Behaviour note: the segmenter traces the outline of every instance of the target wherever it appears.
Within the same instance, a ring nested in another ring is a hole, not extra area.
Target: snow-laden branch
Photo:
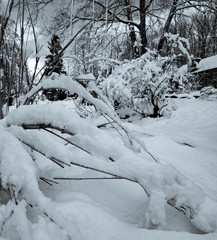
[[[127,149],[122,141],[120,143],[114,142],[113,137],[95,126],[90,125],[88,122],[76,115],[70,110],[58,105],[44,104],[46,105],[41,105],[21,106],[17,109],[13,111],[4,119],[5,123],[5,126],[10,126],[12,125],[21,126],[25,129],[36,129],[45,128],[54,129],[67,134],[71,137],[66,139],[77,146],[85,151],[94,155],[102,156],[102,155],[108,159],[119,159]],[[52,139],[49,140],[45,147],[44,144],[44,139],[42,136],[41,146],[37,146],[41,149],[48,147]],[[31,139],[29,139],[29,143],[35,142],[38,137],[34,136],[34,133],[31,132]],[[20,132],[17,136],[20,139],[22,135]],[[52,143],[49,148],[51,149],[55,146]],[[150,162],[150,158],[147,154],[146,157]],[[58,158],[61,158],[62,150]],[[68,159],[65,163],[69,163]]]
[[[31,99],[35,97],[39,91],[41,91],[45,89],[52,89],[50,88],[58,89],[62,89],[68,91],[73,95],[75,93],[89,102],[92,103],[99,112],[108,119],[115,122],[119,127],[125,134],[125,136],[126,136],[124,140],[127,145],[132,149],[135,151],[138,151],[138,147],[143,150],[147,152],[147,150],[144,143],[140,142],[131,132],[131,131],[126,128],[120,120],[116,113],[114,111],[111,105],[107,104],[104,102],[98,99],[93,97],[82,85],[73,80],[72,79],[71,77],[62,75],[63,76],[59,76],[56,74],[54,74],[50,77],[49,77],[42,82],[36,86],[25,96],[24,101],[24,105],[28,105]]]
[[[56,106],[52,107],[48,104],[43,106],[38,105],[34,106],[23,106],[13,111],[5,118],[4,122],[5,126],[10,126],[14,125],[21,126],[24,124],[49,124],[53,127],[58,125],[61,130],[63,128],[75,134],[72,138],[72,140],[92,149],[93,154],[89,155],[75,153],[63,144],[51,137],[44,143],[45,135],[41,131],[35,132],[26,131],[19,127],[11,127],[7,129],[21,140],[33,146],[33,149],[42,149],[48,158],[50,157],[81,167],[97,171],[130,181],[137,183],[143,188],[149,197],[149,206],[146,215],[146,226],[154,225],[162,228],[166,221],[165,206],[167,202],[180,211],[184,212],[189,218],[193,225],[206,232],[212,232],[217,230],[217,203],[205,195],[201,188],[193,182],[188,179],[172,166],[154,162],[148,159],[148,154],[146,160],[142,157],[124,146],[123,143],[112,141],[112,137],[108,133],[88,124],[85,120],[81,119],[70,114],[70,110],[62,108]],[[104,161],[108,157],[107,153],[111,152],[116,161],[114,162]],[[51,173],[51,177],[55,178]]]

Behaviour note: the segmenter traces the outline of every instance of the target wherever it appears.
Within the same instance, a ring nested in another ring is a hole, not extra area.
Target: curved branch
[[[64,134],[67,134],[71,136],[75,136],[75,134],[70,131],[67,130],[63,128],[59,128],[58,126],[54,126],[51,124],[22,124],[22,126],[25,130],[29,129],[33,130],[34,129],[43,129],[43,130],[48,132],[63,140],[69,144],[76,147],[90,155],[91,155],[91,152],[90,152],[77,144],[72,142],[69,140],[54,132],[47,129],[52,129],[57,130]],[[108,160],[112,162],[115,162],[113,158],[111,157],[109,157]]]
[[[123,19],[119,17],[113,12],[111,10],[107,10],[109,11],[107,12],[120,22],[128,25],[129,24],[134,26],[138,28],[136,29],[139,29],[139,24],[138,24],[133,21]],[[95,1],[95,3],[104,8],[105,10],[106,8],[106,6],[101,3],[97,1]]]

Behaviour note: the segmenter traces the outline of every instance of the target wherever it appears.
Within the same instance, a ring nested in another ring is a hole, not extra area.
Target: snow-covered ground
[[[40,187],[46,194],[54,200],[55,208],[69,220],[77,222],[81,234],[85,240],[141,240],[145,239],[152,240],[158,239],[171,240],[177,239],[188,240],[212,240],[217,239],[217,233],[203,234],[191,225],[189,221],[185,216],[168,206],[167,208],[166,225],[164,230],[150,229],[148,230],[144,228],[144,222],[147,199],[143,189],[137,184],[118,179],[114,180],[105,180],[61,181],[58,185],[50,186],[41,181]],[[138,120],[131,123],[124,123],[127,128],[132,130],[135,134],[145,141],[148,151],[154,155],[160,162],[172,164],[175,168],[191,180],[200,186],[207,195],[217,202],[217,123],[216,119],[217,115],[217,102],[192,99],[177,99],[175,104],[179,107],[173,114],[171,118],[149,119]],[[76,167],[72,167],[74,173],[73,177],[79,176],[92,177],[101,176],[94,172]],[[41,230],[35,228],[35,239],[41,239],[36,236],[42,234]],[[107,129],[112,132],[114,139],[118,135],[113,133],[114,129]],[[52,237],[52,239],[59,239],[57,235]],[[51,231],[50,229],[43,229],[44,232]],[[69,102],[65,106],[70,108]],[[31,216],[31,207],[28,214]],[[79,239],[79,236],[75,237],[75,239]]]

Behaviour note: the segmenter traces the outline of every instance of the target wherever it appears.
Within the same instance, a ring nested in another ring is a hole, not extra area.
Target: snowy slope
[[[147,199],[143,191],[138,185],[121,180],[93,180],[89,181],[66,181],[62,182],[58,185],[51,187],[41,182],[41,187],[46,194],[53,199],[57,210],[63,214],[69,221],[76,219],[84,239],[91,240],[109,240],[114,239],[121,240],[160,239],[171,240],[169,239],[204,240],[213,240],[217,238],[217,233],[213,233],[204,235],[194,228],[191,225],[187,218],[170,207],[167,208],[167,220],[165,231],[155,230],[148,230],[143,228],[146,204]],[[176,167],[179,171],[202,187],[205,193],[217,201],[217,150],[216,146],[217,140],[217,125],[216,121],[217,111],[217,103],[207,101],[191,100],[178,100],[177,104],[179,108],[170,119],[146,119],[126,125],[145,140],[148,150],[156,156],[161,161],[165,163],[169,163]],[[79,175],[93,177],[98,175],[87,170],[82,170],[74,167],[74,172]]]
[[[144,132],[154,136],[145,140],[150,151],[156,154],[161,161],[172,164],[176,167],[188,177],[200,185],[206,193],[208,195],[216,200],[217,200],[217,123],[216,119],[217,115],[217,102],[195,100],[191,99],[192,100],[179,100],[177,104],[185,104],[176,111],[171,119],[160,120],[143,128]]]

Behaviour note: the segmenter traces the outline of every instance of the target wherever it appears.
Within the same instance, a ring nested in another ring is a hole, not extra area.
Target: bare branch
[[[138,24],[133,21],[128,20],[124,19],[123,19],[119,17],[114,13],[110,10],[108,10],[108,13],[111,15],[120,22],[125,24],[129,24],[134,26],[138,28],[139,30],[139,24]],[[106,9],[106,6],[101,3],[97,1],[95,1],[95,3],[102,7]]]
[[[119,177],[100,177],[92,178],[94,177],[90,178],[84,178],[86,177],[82,178],[78,178],[62,177],[54,177],[55,180],[66,180],[75,181],[90,180],[112,180],[123,179]]]
[[[48,158],[45,153],[44,153],[38,149],[35,148],[35,147],[28,143],[22,140],[18,139],[18,140],[27,146],[31,149],[39,153],[56,164],[62,168],[64,168],[64,165],[70,166],[69,164],[65,163],[65,162],[55,158],[56,157],[50,157]]]

